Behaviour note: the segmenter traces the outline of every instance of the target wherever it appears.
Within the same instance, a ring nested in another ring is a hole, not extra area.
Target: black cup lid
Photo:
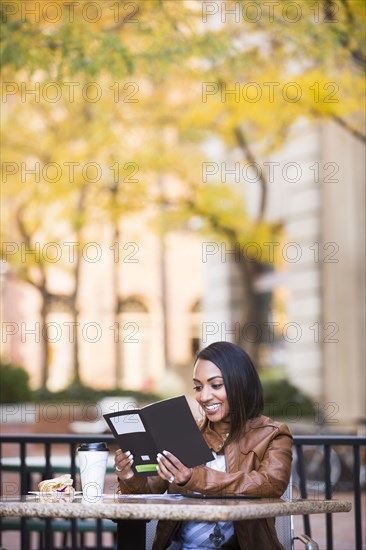
[[[78,447],[78,451],[109,451],[109,449],[106,444],[105,442],[92,442],[88,443],[83,443]]]

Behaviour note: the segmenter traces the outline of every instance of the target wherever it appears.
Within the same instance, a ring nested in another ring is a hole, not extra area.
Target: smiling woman
[[[131,467],[134,457],[119,450],[116,455],[116,467],[121,493],[180,493],[184,494],[197,493],[208,496],[280,497],[284,492],[290,480],[292,453],[292,438],[287,426],[262,415],[263,407],[263,397],[262,386],[256,370],[248,354],[239,346],[226,342],[217,342],[198,352],[194,366],[193,377],[195,397],[202,410],[204,418],[200,425],[203,436],[213,453],[215,459],[205,465],[188,468],[166,449],[157,458],[159,465],[157,477],[138,478],[134,476]],[[231,522],[187,522],[161,521],[158,525],[153,550],[170,550],[204,548],[241,549],[255,550],[262,548],[277,550],[283,548],[276,535],[274,518]]]
[[[248,420],[259,416],[263,410],[263,390],[258,374],[248,354],[239,346],[226,342],[218,342],[209,346],[197,354],[194,370],[194,382],[198,382],[194,388],[196,392],[196,399],[203,409],[206,415],[203,430],[211,421],[214,425],[214,431],[229,434],[228,442],[237,439],[242,434]],[[207,381],[202,385],[198,379],[200,376]],[[218,391],[219,393],[216,404],[214,398]],[[221,418],[218,418],[219,410],[221,410]],[[217,415],[212,416],[215,411]]]
[[[230,430],[229,407],[226,390],[224,384],[223,377],[219,368],[213,362],[202,359],[198,359],[194,371],[194,389],[196,393],[196,400],[202,408],[208,419],[215,424],[215,431],[227,436]]]

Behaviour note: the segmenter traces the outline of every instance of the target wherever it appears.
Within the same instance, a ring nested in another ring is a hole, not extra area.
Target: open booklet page
[[[123,451],[129,450],[134,456],[134,469],[136,475],[156,475],[157,462],[156,457],[158,452],[169,451],[188,467],[193,467],[207,462],[213,459],[212,453],[203,438],[189,407],[187,400],[183,395],[154,403],[143,408],[107,414],[104,417],[116,439]]]
[[[156,458],[158,450],[151,436],[147,431],[140,416],[141,411],[139,409],[137,412],[125,411],[104,415],[104,416],[114,435],[120,447],[124,451],[130,451],[134,457],[134,463],[133,467],[136,475],[156,475],[157,462]]]

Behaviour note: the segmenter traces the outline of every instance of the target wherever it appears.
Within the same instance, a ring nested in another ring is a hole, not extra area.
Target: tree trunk
[[[166,259],[166,255],[165,234],[163,231],[160,236],[160,281],[161,296],[163,329],[163,341],[164,363],[167,370],[171,368],[169,352],[169,326],[168,315],[167,292],[167,282]]]
[[[74,278],[74,290],[70,298],[70,308],[72,319],[73,325],[75,328],[73,333],[74,335],[72,343],[73,343],[73,372],[74,370],[73,383],[76,384],[81,384],[80,368],[79,355],[79,310],[77,301],[78,297],[78,293],[80,280],[80,262],[81,258],[80,249],[76,252]],[[79,243],[79,237],[78,240]]]
[[[243,348],[250,356],[255,366],[258,366],[258,352],[259,340],[262,328],[260,325],[260,318],[254,285],[256,273],[256,266],[255,262],[251,262],[243,258],[240,264],[240,267],[243,292],[242,303],[243,305],[241,323],[241,344]]]
[[[77,385],[81,384],[79,354],[79,313],[74,296],[71,303],[71,312],[73,327],[75,327],[73,334],[73,370],[74,374],[73,375],[73,379],[72,383]]]
[[[114,254],[112,255],[113,259],[112,274],[112,281],[114,300],[114,309],[113,313],[114,317],[114,327],[117,327],[117,338],[114,336],[114,353],[115,369],[114,367],[115,375],[115,386],[118,387],[122,385],[123,379],[123,360],[121,346],[123,343],[123,339],[120,332],[120,304],[119,281],[119,277],[120,271],[119,266],[120,262],[115,260]],[[113,246],[117,246],[117,250],[119,250],[120,237],[120,233],[117,220],[114,225],[114,235]]]
[[[49,375],[49,366],[50,354],[48,338],[47,329],[46,331],[47,316],[49,309],[49,296],[45,287],[45,283],[42,286],[38,287],[40,292],[42,302],[41,307],[40,314],[41,318],[40,325],[40,332],[41,354],[41,387],[46,389]]]
[[[79,319],[78,296],[80,282],[81,262],[81,256],[80,247],[77,247],[75,258],[74,283],[74,290],[70,298],[70,306],[73,323],[75,328],[74,332],[73,349],[74,374],[73,379],[74,384],[82,384],[80,373],[79,350]],[[87,186],[86,184],[81,187],[77,207],[77,216],[76,220],[77,224],[76,237],[76,242],[81,243],[81,231],[79,223],[80,219],[84,215]]]
[[[250,356],[254,364],[258,365],[258,353],[260,338],[262,331],[260,315],[254,284],[256,273],[256,262],[247,260],[243,256],[240,266],[242,275],[243,289],[243,312],[242,321],[244,330],[240,332],[245,335],[242,339],[242,345],[245,350]],[[262,222],[265,216],[268,198],[268,182],[262,170],[259,177],[260,191],[260,201],[256,221],[258,224]],[[246,137],[242,128],[238,126],[234,130],[235,138],[244,156],[250,164],[259,165],[247,141]],[[252,330],[248,329],[252,326]]]

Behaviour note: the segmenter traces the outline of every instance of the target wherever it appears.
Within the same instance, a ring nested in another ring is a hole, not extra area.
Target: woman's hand
[[[157,456],[157,458],[159,465],[157,471],[158,475],[163,479],[170,483],[174,483],[182,485],[188,482],[192,475],[193,469],[185,466],[171,453],[164,450],[162,455],[160,452]]]
[[[130,451],[124,452],[120,449],[118,449],[115,454],[115,462],[114,466],[117,475],[120,480],[126,480],[134,476],[134,475],[131,465],[134,463],[133,456]]]

